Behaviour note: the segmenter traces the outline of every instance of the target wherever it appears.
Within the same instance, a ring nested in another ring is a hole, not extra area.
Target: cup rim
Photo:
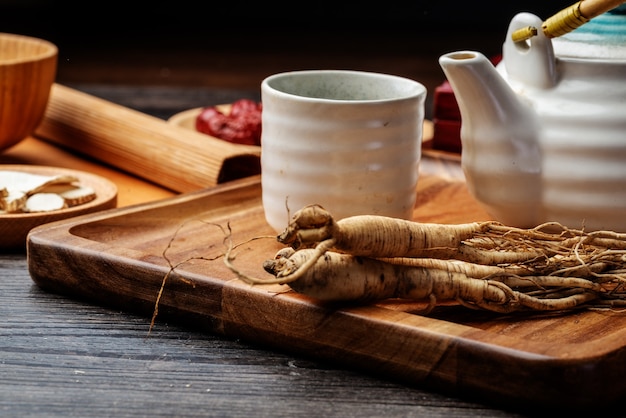
[[[277,96],[288,97],[294,100],[336,103],[356,104],[361,103],[381,103],[400,100],[414,99],[426,94],[427,90],[423,84],[415,80],[409,78],[396,75],[379,72],[352,70],[322,69],[314,70],[299,70],[289,71],[273,74],[262,80],[261,87],[263,91],[270,92]],[[413,88],[407,90],[406,94],[388,98],[370,99],[359,99],[349,100],[306,96],[288,92],[276,88],[271,84],[276,80],[297,75],[318,75],[320,74],[325,76],[340,75],[357,75],[366,78],[372,78],[397,81],[405,83]]]

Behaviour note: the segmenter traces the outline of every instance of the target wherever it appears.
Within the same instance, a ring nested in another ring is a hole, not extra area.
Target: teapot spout
[[[520,101],[515,93],[489,60],[482,53],[470,51],[460,51],[446,54],[440,57],[439,62],[454,92],[461,114],[464,132],[473,131],[475,125],[485,126],[489,129],[510,132],[518,126],[528,128],[530,122],[533,118],[533,114],[527,106]]]
[[[483,203],[494,218],[511,225],[531,227],[536,225],[541,216],[541,181],[542,159],[539,143],[539,123],[537,114],[532,108],[519,98],[489,60],[481,53],[469,51],[459,51],[440,56],[439,62],[454,92],[461,115],[462,164],[469,190],[479,202]],[[516,200],[502,203],[501,196],[513,187],[517,190]]]

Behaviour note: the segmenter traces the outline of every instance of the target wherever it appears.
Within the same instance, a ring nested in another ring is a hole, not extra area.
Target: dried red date
[[[230,116],[234,117],[238,117],[247,115],[252,116],[258,115],[260,116],[262,108],[261,104],[249,99],[240,99],[233,103],[231,107]]]
[[[196,129],[200,132],[234,143],[250,145],[260,145],[261,135],[261,117],[262,105],[252,100],[246,99],[240,99],[232,104],[230,114],[225,114],[214,107],[208,107],[203,109],[196,119]]]

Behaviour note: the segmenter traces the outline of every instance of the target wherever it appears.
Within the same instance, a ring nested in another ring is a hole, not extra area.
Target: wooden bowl
[[[32,134],[43,118],[49,98],[50,92],[56,76],[58,53],[58,48],[50,42],[40,39],[16,34],[0,33],[0,151],[9,148],[28,136]]]
[[[33,174],[48,175],[71,175],[77,177],[81,185],[93,188],[96,193],[96,198],[89,202],[68,208],[46,212],[30,213],[0,213],[0,250],[23,251],[26,246],[27,235],[32,228],[55,221],[63,220],[68,218],[116,207],[118,190],[116,185],[108,179],[89,173],[77,170],[57,167],[26,165],[0,165],[0,170],[21,171]]]

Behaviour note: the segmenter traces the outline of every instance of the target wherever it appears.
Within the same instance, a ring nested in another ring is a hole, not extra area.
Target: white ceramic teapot
[[[512,33],[528,26],[541,27],[542,19],[530,13],[520,13],[511,20],[503,49],[502,60],[495,68],[484,55],[473,51],[460,51],[443,55],[439,62],[454,91],[461,113],[462,165],[470,191],[494,218],[506,224],[528,228],[546,222],[556,221],[573,228],[626,232],[626,5],[594,18],[588,23],[562,37],[550,39],[541,33],[526,42],[513,42]]]

